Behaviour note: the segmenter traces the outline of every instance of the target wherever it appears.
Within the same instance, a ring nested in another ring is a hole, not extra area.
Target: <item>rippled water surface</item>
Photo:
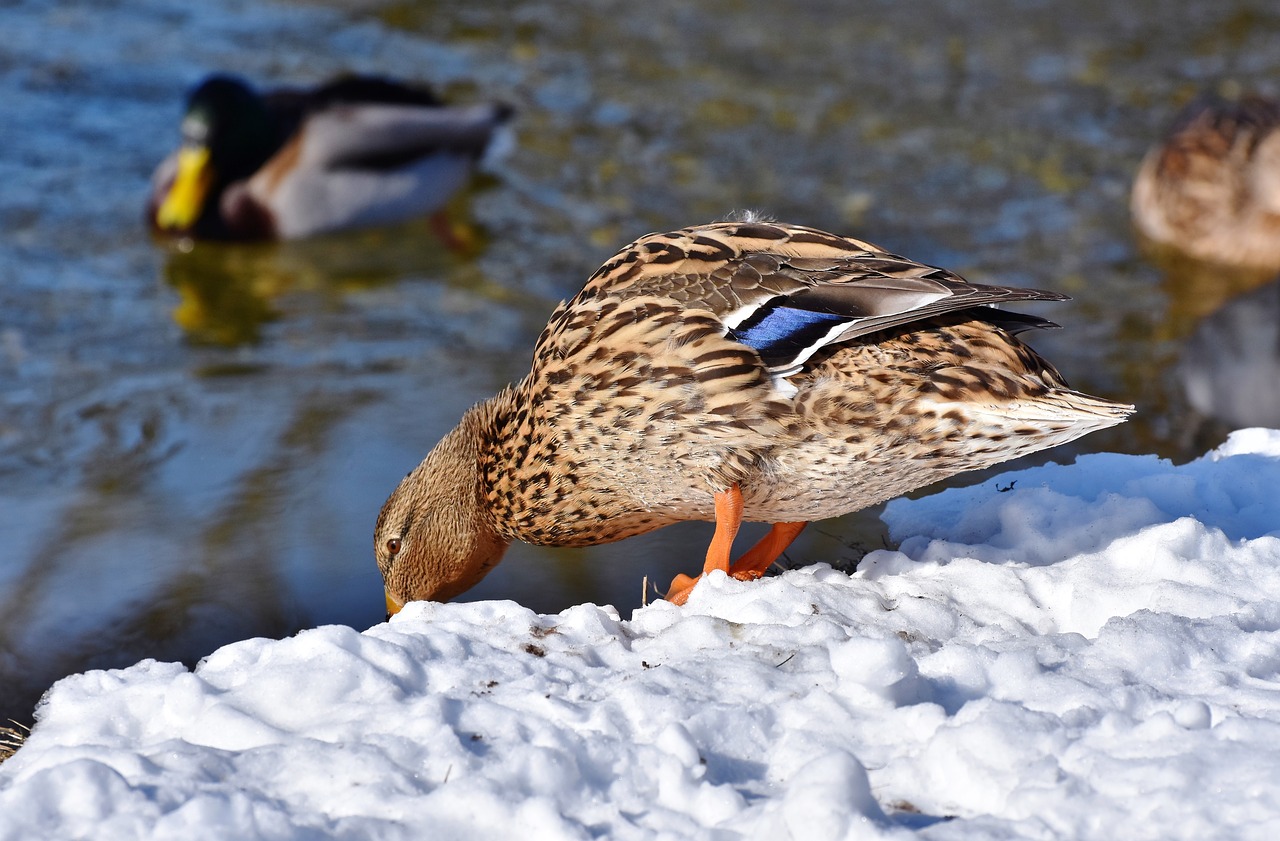
[[[1257,388],[1257,365],[1279,369],[1266,293],[1232,317],[1217,312],[1264,279],[1153,265],[1134,245],[1126,213],[1128,182],[1146,146],[1196,90],[1226,84],[1280,93],[1280,12],[1263,3],[974,3],[714,2],[337,2],[329,4],[102,2],[0,4],[0,630],[0,717],[27,718],[39,693],[63,673],[151,658],[193,660],[227,641],[335,622],[364,627],[381,620],[383,606],[370,546],[373,518],[386,495],[468,405],[522,374],[546,314],[619,246],[645,232],[713,220],[741,207],[860,237],[982,281],[1050,287],[1076,296],[1070,303],[1036,308],[1067,328],[1034,339],[1077,387],[1140,405],[1132,423],[1054,452],[1054,459],[1097,448],[1187,458],[1213,443],[1239,416],[1207,417],[1232,400],[1231,392]],[[475,229],[474,249],[449,251],[425,222],[283,246],[198,246],[187,253],[150,240],[140,220],[150,170],[173,144],[183,91],[206,72],[230,69],[259,80],[308,84],[348,70],[434,81],[454,99],[500,98],[518,106],[518,148],[455,209]],[[675,571],[696,569],[709,529],[696,523],[601,549],[557,551],[520,547],[468,598],[512,598],[545,612],[585,599],[629,609],[640,602],[643,575],[664,585]],[[882,540],[873,511],[821,525],[791,556],[840,560]],[[1272,347],[1213,340],[1260,324]],[[1237,388],[1232,375],[1246,356],[1250,373]]]

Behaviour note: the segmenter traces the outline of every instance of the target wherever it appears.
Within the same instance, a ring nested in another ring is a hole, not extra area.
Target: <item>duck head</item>
[[[374,545],[376,559],[384,581],[388,614],[394,614],[410,600],[446,601],[472,587],[500,561],[509,543],[493,527],[484,498],[478,461],[480,436],[474,408],[404,479],[383,505],[375,527]]]
[[[182,143],[176,155],[176,173],[155,213],[156,228],[169,233],[184,233],[217,218],[219,197],[228,185],[247,178],[259,169],[274,153],[282,141],[264,99],[241,80],[231,76],[215,75],[205,80],[190,93],[181,127]]]

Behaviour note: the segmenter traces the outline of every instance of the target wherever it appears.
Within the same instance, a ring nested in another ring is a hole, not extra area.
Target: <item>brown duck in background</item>
[[[1200,261],[1214,264],[1280,271],[1280,103],[1258,96],[1230,99],[1208,93],[1192,101],[1177,118],[1160,145],[1148,152],[1136,177],[1131,196],[1131,213],[1138,232],[1158,248],[1169,248]]]
[[[147,216],[155,231],[175,237],[230,240],[293,239],[344,229],[389,224],[437,212],[460,189],[511,113],[509,106],[491,103],[468,106],[446,106],[428,89],[374,77],[350,76],[313,90],[283,89],[260,95],[237,77],[215,74],[191,92],[182,124],[182,147],[163,161],[153,176]]]
[[[887,253],[874,245],[808,228],[750,221],[713,224],[646,236],[630,244],[596,272],[576,297],[558,307],[535,347],[530,375],[471,409],[391,495],[377,519],[375,549],[391,613],[413,599],[447,600],[475,585],[501,558],[510,541],[579,547],[617,540],[685,520],[713,520],[717,526],[703,567],[747,580],[761,575],[809,521],[845,514],[966,470],[978,469],[1065,442],[1123,421],[1133,408],[1069,390],[1059,373],[1013,335],[1050,322],[989,307],[1007,301],[1064,299],[1055,292],[970,284],[955,274]],[[775,524],[761,542],[731,565],[730,546],[743,519]],[[666,597],[682,604],[697,580],[679,575]]]

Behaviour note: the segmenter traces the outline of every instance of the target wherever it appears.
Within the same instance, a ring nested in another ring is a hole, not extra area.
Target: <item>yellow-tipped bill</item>
[[[386,606],[388,616],[394,615],[400,611],[403,606],[403,604],[397,600],[388,592],[384,590],[385,594]]]
[[[213,180],[209,149],[203,146],[185,145],[179,150],[177,171],[172,185],[156,214],[156,224],[161,230],[187,230],[193,227],[199,216],[204,202]]]

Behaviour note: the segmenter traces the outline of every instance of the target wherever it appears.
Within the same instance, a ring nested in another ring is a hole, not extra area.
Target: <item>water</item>
[[[1140,405],[1133,422],[1054,452],[1054,459],[1099,449],[1189,457],[1220,438],[1228,426],[1192,411],[1184,392],[1183,344],[1221,304],[1259,283],[1161,270],[1139,254],[1127,224],[1127,186],[1143,152],[1183,101],[1203,86],[1231,80],[1274,94],[1280,68],[1280,15],[1247,3],[1075,2],[944,3],[598,2],[368,2],[327,5],[102,1],[0,4],[0,488],[0,716],[27,720],[38,694],[63,673],[151,658],[194,660],[226,641],[334,622],[362,628],[381,620],[383,606],[371,549],[372,522],[384,497],[468,405],[522,374],[547,313],[620,245],[643,233],[719,218],[739,207],[858,236],[983,281],[1051,287],[1076,296],[1071,303],[1035,309],[1067,326],[1035,341],[1079,388]],[[482,235],[474,254],[450,253],[423,223],[280,246],[198,246],[188,254],[151,240],[140,221],[150,170],[174,142],[183,91],[206,72],[231,68],[255,79],[307,84],[350,70],[435,81],[454,99],[500,98],[517,105],[519,146],[494,177],[479,180],[459,211]],[[663,587],[675,572],[697,569],[708,528],[694,523],[600,549],[558,551],[520,547],[468,598],[511,598],[546,612],[583,600],[634,608],[645,575]],[[849,559],[883,541],[873,512],[819,525],[792,556]],[[1198,359],[1216,347],[1197,339]]]

